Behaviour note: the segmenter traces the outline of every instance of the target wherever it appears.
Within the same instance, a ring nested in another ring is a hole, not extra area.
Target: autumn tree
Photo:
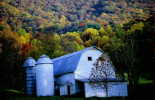
[[[95,36],[99,35],[99,33],[97,29],[89,28],[88,28],[83,32],[82,37],[82,38],[84,41],[93,40]]]
[[[12,32],[12,31],[8,24],[4,23],[0,23],[0,24],[4,26],[4,29],[0,31],[0,42],[1,46],[0,61],[0,66],[1,64],[0,70],[1,70],[0,74],[3,78],[0,79],[1,83],[0,83],[1,85],[0,86],[1,90],[6,89],[12,88],[16,89],[20,89],[24,86],[20,83],[24,82],[22,80],[22,73],[23,75],[21,68],[21,67],[23,60],[24,57],[20,55],[20,46],[18,42],[19,37],[17,33],[16,32]],[[8,81],[9,79],[9,83]]]
[[[64,51],[67,53],[68,53],[80,50],[84,48],[83,43],[83,42],[80,37],[80,34],[75,32],[70,32],[66,34],[61,36],[61,46],[62,46]]]

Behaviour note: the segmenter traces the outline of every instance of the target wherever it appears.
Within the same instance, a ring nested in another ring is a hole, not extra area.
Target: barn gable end
[[[76,71],[74,72],[75,74],[75,78],[78,80],[88,79],[90,75],[91,70],[94,66],[94,64],[99,57],[103,54],[103,52],[95,48],[92,48],[84,52],[82,53],[84,54],[82,54],[77,67]]]

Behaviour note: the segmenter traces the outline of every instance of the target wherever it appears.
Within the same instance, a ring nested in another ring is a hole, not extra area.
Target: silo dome
[[[36,64],[38,65],[39,64],[52,64],[52,62],[50,58],[46,55],[42,55],[38,60]]]
[[[28,57],[24,63],[23,67],[30,67],[35,66],[36,63],[35,59],[31,58],[33,57]]]

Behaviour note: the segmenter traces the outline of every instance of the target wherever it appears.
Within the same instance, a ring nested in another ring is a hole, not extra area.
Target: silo
[[[37,96],[53,96],[54,94],[54,83],[53,68],[53,64],[51,60],[48,56],[44,55],[42,55],[38,60],[36,64],[36,90]]]
[[[25,68],[25,91],[27,95],[34,95],[35,93],[35,69],[34,69],[36,62],[32,57],[28,57],[24,63],[23,67]]]

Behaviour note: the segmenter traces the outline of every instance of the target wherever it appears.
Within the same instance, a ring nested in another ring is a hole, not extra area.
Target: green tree
[[[127,30],[127,33],[130,34],[134,33],[136,31],[142,31],[144,26],[144,23],[142,22],[138,22],[140,23],[136,23],[131,26],[130,29]]]
[[[24,30],[26,29],[20,28],[17,33],[20,35],[23,35],[28,33]]]
[[[117,37],[119,38],[123,38],[124,37],[126,33],[122,26],[118,25],[115,25],[114,28],[114,32],[115,32]]]
[[[113,36],[114,34],[112,27],[109,25],[107,25],[106,28],[106,32],[107,32],[109,36]]]
[[[104,28],[105,27],[101,27],[99,30],[99,32],[100,36],[107,35],[108,34]]]

